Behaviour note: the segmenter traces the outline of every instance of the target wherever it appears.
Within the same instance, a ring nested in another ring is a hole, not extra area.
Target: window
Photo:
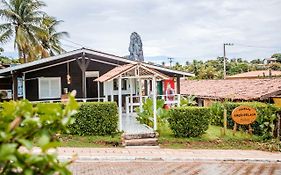
[[[114,79],[113,82],[113,88],[114,90],[118,90],[118,79]]]
[[[54,77],[50,78],[39,78],[39,99],[57,98],[60,98],[61,96],[61,78],[59,77]]]
[[[121,89],[123,90],[127,90],[127,79],[122,79],[121,82],[122,82],[121,85]],[[114,90],[118,90],[118,79],[114,79],[113,82],[113,88]]]

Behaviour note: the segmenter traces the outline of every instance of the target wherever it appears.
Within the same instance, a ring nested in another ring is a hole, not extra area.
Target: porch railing
[[[76,98],[75,97],[76,101],[81,102],[104,102],[108,100],[104,97],[99,97],[101,98]],[[46,99],[48,100],[43,100],[33,101],[30,102],[34,103],[47,103],[45,102],[52,103],[63,102],[64,100],[65,99],[60,99],[50,100]]]
[[[135,96],[129,97],[131,96],[126,96],[125,100],[126,106],[126,112],[127,114],[131,112],[132,114],[134,111],[134,107],[140,107],[141,109],[141,103],[145,102],[150,96],[143,96],[142,95],[142,100],[140,100],[141,97],[139,96]],[[157,99],[162,99],[164,100],[164,104],[171,105],[173,105],[180,106],[180,102],[181,96],[180,94],[174,94],[172,100],[169,100],[167,95],[157,95]],[[171,97],[170,95],[169,97]]]

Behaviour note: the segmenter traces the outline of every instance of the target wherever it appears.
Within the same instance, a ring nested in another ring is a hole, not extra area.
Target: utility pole
[[[174,59],[174,58],[169,57],[168,59],[170,64],[170,67],[172,67],[172,63]]]
[[[223,46],[224,58],[223,56],[224,60],[224,79],[226,79],[226,46],[232,46],[235,44],[231,43],[224,43]]]

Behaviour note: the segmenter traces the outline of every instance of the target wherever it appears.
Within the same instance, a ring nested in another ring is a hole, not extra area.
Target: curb
[[[276,159],[256,158],[209,158],[199,157],[181,158],[161,157],[152,157],[132,156],[82,156],[78,156],[76,161],[74,162],[119,162],[140,161],[150,161],[171,162],[190,162],[195,161],[212,162],[216,161],[223,162],[231,162],[235,161],[242,162],[254,162],[259,163],[257,162],[264,163],[281,163],[281,159]],[[72,156],[58,156],[59,160],[63,161],[67,161],[72,159]]]

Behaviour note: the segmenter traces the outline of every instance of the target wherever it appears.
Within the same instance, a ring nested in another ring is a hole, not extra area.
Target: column
[[[26,90],[25,77],[25,73],[23,73],[22,79],[23,83],[22,81],[23,85],[23,99],[26,99]]]
[[[122,79],[120,76],[118,79],[118,99],[119,113],[119,130],[122,131],[122,90],[121,86],[122,82],[121,83]]]
[[[17,100],[18,98],[18,85],[17,74],[14,72],[12,72],[12,80],[13,84],[12,82],[13,89],[12,87],[13,93],[13,100]]]
[[[98,94],[98,101],[100,101],[100,82],[98,80],[97,84]]]
[[[130,106],[130,113],[133,113],[133,86],[134,88],[133,83],[133,79],[131,78],[129,79],[130,87],[130,98],[129,102]]]
[[[176,89],[177,87],[176,91],[177,89],[177,94],[180,94],[180,76],[178,74],[176,78],[176,83],[177,86]]]
[[[157,106],[157,96],[156,91],[157,93],[156,88],[156,79],[154,75],[152,82],[152,86],[153,98],[153,110],[154,126],[154,130],[157,130],[157,109],[155,108],[157,108],[156,104]]]
[[[139,94],[140,102],[139,100],[140,108],[141,113],[143,110],[142,104],[143,106],[142,99],[142,83],[140,78],[138,79],[139,83]]]

